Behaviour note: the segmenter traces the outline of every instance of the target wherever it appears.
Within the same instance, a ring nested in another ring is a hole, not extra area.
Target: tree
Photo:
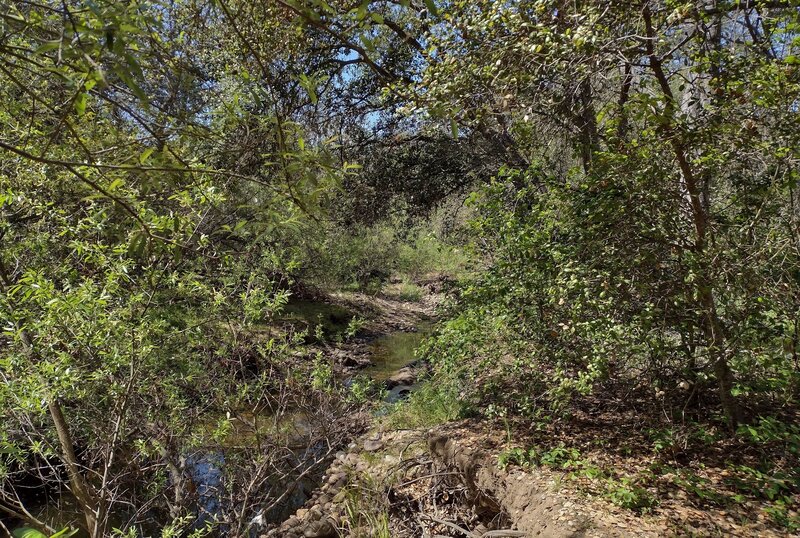
[[[504,4],[489,2],[454,3],[441,10],[442,27],[429,35],[438,55],[415,86],[416,101],[478,129],[489,123],[503,129],[522,161],[508,160],[510,170],[488,193],[481,229],[494,239],[487,248],[495,251],[494,277],[481,280],[487,291],[475,301],[501,302],[526,328],[517,328],[555,372],[558,384],[589,390],[587,385],[608,378],[611,371],[631,373],[667,365],[668,373],[650,378],[658,387],[684,377],[702,394],[709,376],[715,380],[717,398],[733,430],[760,398],[794,390],[796,370],[784,350],[793,349],[796,306],[794,233],[796,158],[793,129],[798,88],[795,68],[797,8],[790,2],[638,2],[634,3],[533,1]],[[512,182],[510,191],[501,188],[502,182]]]
[[[294,94],[275,80],[284,52],[266,42],[288,44],[286,56],[307,45],[281,7],[266,14],[270,23],[259,36],[270,55],[269,69],[251,73],[252,65],[266,62],[230,16],[229,5],[184,2],[20,2],[10,5],[2,15],[0,47],[0,121],[2,125],[0,185],[0,232],[4,240],[0,260],[0,308],[3,318],[0,403],[2,431],[0,509],[44,531],[52,532],[20,492],[20,479],[69,490],[80,508],[83,527],[93,536],[105,536],[120,516],[126,528],[202,513],[203,506],[192,492],[186,457],[200,445],[220,446],[232,423],[248,409],[270,409],[277,423],[293,407],[316,406],[327,414],[306,433],[310,446],[325,438],[335,448],[349,429],[331,429],[349,404],[329,390],[298,381],[314,364],[299,364],[290,372],[289,359],[301,344],[293,335],[263,335],[258,326],[278,313],[286,301],[285,268],[272,263],[269,231],[287,221],[314,217],[328,188],[341,180],[342,168],[334,164],[328,142],[311,141],[295,119]],[[286,434],[256,421],[260,450],[226,460],[231,483],[245,484],[246,495],[231,494],[217,517],[242,534],[258,500],[267,505],[284,500],[286,490],[266,482],[266,476],[294,477],[317,468],[327,455],[308,451],[301,465],[285,451]],[[240,134],[256,130],[258,141]]]

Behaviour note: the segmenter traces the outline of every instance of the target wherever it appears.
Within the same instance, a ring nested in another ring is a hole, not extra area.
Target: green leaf
[[[78,116],[83,116],[85,113],[87,104],[88,96],[86,92],[81,91],[76,97],[74,105]]]
[[[148,159],[152,154],[154,152],[154,148],[146,148],[139,157],[139,163],[143,165],[145,164]]]
[[[107,185],[109,186],[105,189],[110,192],[114,192],[117,188],[123,184],[123,180],[120,178],[116,178],[111,184]]]
[[[13,530],[11,535],[15,538],[48,538],[46,535],[35,529],[28,527],[22,527]]]
[[[73,529],[65,528],[49,537],[52,538],[67,538],[77,534],[78,530],[79,529]]]
[[[430,13],[434,16],[438,15],[438,9],[436,5],[435,0],[425,0],[425,3]]]
[[[128,252],[131,257],[138,258],[143,254],[145,247],[147,243],[147,236],[142,232],[137,232],[133,237],[129,245]]]
[[[35,48],[34,54],[43,54],[49,51],[58,49],[61,45],[61,40],[47,41],[40,46],[36,50]]]
[[[114,73],[118,75],[122,81],[134,94],[138,99],[144,103],[148,102],[147,96],[139,85],[134,80],[130,73],[119,65],[118,65],[113,68]]]

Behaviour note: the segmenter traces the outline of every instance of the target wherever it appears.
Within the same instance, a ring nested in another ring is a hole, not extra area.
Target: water
[[[373,341],[370,345],[370,355],[373,365],[363,370],[363,374],[379,382],[387,379],[399,370],[416,360],[415,351],[419,346],[424,338],[432,333],[432,322],[422,322],[414,332],[396,332],[385,335]]]
[[[423,339],[432,332],[432,322],[422,322],[415,331],[407,332],[399,331],[379,337],[369,344],[369,354],[373,364],[361,372],[378,382],[384,381],[401,369],[417,360],[415,353]],[[327,303],[297,300],[287,305],[279,321],[292,323],[300,329],[308,329],[312,339],[315,325],[322,325],[326,339],[343,334],[354,314],[345,308]],[[187,468],[193,480],[198,486],[198,503],[201,514],[198,524],[221,508],[217,491],[224,486],[223,481],[224,454],[219,451],[196,454],[187,458]],[[60,503],[43,505],[40,514],[46,519],[57,523],[56,527],[73,526],[79,521],[79,510],[69,506],[72,496],[64,495]],[[304,423],[308,418],[296,413],[288,415],[272,425],[268,419],[261,427],[272,433],[285,428],[298,434],[304,430]],[[265,514],[267,520],[283,520],[306,500],[306,492],[302,489],[278,509],[278,513]],[[401,400],[418,387],[418,384],[395,386],[385,398],[385,402],[392,403]],[[255,443],[256,434],[250,429],[244,428],[236,437],[239,441],[249,439]],[[308,484],[308,491],[313,490],[314,484]],[[250,417],[257,424],[256,417]]]
[[[293,325],[299,330],[308,330],[308,339],[315,340],[315,328],[320,325],[325,339],[333,339],[338,336],[344,335],[350,322],[355,316],[353,312],[342,306],[323,302],[297,299],[289,302],[278,317],[277,322],[287,322]]]

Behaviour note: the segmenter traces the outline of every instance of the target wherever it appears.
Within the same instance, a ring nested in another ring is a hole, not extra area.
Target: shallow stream
[[[385,381],[398,371],[416,360],[415,352],[421,342],[432,330],[432,322],[422,322],[412,331],[396,331],[379,337],[368,343],[371,365],[360,372],[378,382]],[[315,326],[320,326],[325,338],[333,340],[345,334],[355,314],[340,306],[316,301],[292,301],[277,322],[294,324],[298,330],[308,331],[309,338],[314,339]],[[204,454],[196,454],[187,460],[188,471],[198,487],[199,501],[207,513],[212,513],[217,509],[218,501],[212,492],[221,487],[223,454],[217,451]],[[38,516],[49,521],[54,528],[64,528],[77,520],[77,509],[68,494],[63,494],[60,505],[41,506],[33,512]],[[390,403],[399,401],[416,388],[417,384],[397,386],[391,389],[384,400]],[[298,506],[289,508],[291,512],[302,505],[306,498],[298,498],[289,502]],[[298,422],[304,418],[298,415]],[[85,535],[79,532],[78,537]]]

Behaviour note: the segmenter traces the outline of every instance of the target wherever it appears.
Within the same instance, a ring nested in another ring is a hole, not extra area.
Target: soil
[[[731,458],[741,464],[754,464],[758,456],[749,446],[723,434],[705,444],[673,443],[658,453],[652,449],[651,431],[663,425],[657,410],[650,414],[631,393],[612,406],[608,397],[596,406],[588,405],[564,420],[533,428],[533,423],[493,421],[484,417],[458,421],[427,430],[384,431],[379,423],[337,455],[321,486],[295,515],[262,536],[296,538],[373,537],[441,537],[496,538],[504,536],[607,537],[715,536],[772,537],[792,535],[770,518],[767,504],[748,497],[741,500],[731,488]],[[439,295],[435,281],[420,303],[356,294],[338,294],[331,299],[368,320],[361,337],[329,349],[346,371],[359,371],[368,359],[370,342],[384,333],[413,330],[420,322],[434,318]],[[500,464],[501,456],[514,448],[548,450],[558,447],[573,447],[581,460],[552,465]],[[631,508],[615,504],[608,488],[635,489],[655,503]],[[671,470],[690,473],[703,488],[695,493],[679,486]],[[602,470],[599,477],[588,474],[589,469]],[[787,454],[786,465],[794,460]]]

